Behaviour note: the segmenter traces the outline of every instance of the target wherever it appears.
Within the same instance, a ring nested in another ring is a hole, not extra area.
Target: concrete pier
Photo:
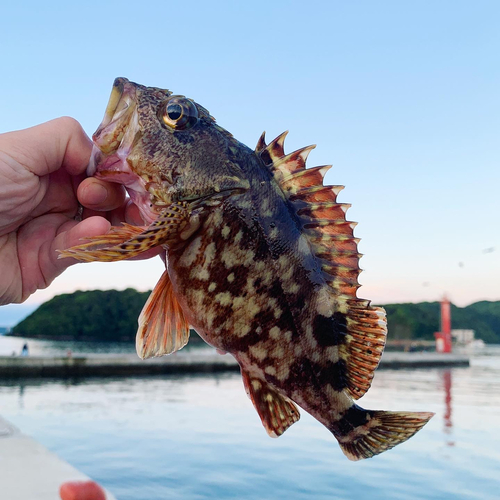
[[[239,366],[231,355],[222,356],[213,352],[205,350],[199,352],[187,351],[181,351],[172,355],[146,360],[141,360],[134,354],[115,354],[63,357],[0,357],[0,378],[55,377],[69,378],[74,377],[142,375],[176,373],[195,373],[233,371],[239,370]],[[385,352],[380,363],[380,368],[419,368],[469,366],[469,358],[461,355],[419,352],[415,353]]]
[[[7,500],[59,500],[59,489],[62,483],[75,480],[80,481],[90,480],[87,476],[59,458],[53,453],[49,451],[33,439],[23,434],[14,426],[0,417],[0,498]],[[106,491],[106,500],[115,500],[114,496]]]
[[[436,368],[459,367],[466,367],[470,365],[470,361],[469,357],[461,354],[429,352],[415,352],[411,353],[405,352],[385,352],[382,357],[379,367],[381,369],[387,368],[389,369],[412,368]]]

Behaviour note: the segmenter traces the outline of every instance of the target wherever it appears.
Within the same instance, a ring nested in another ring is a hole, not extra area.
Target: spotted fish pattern
[[[353,460],[371,457],[395,446],[415,434],[433,415],[426,412],[398,412],[365,410],[355,403],[369,388],[384,347],[387,329],[384,310],[357,297],[360,253],[353,232],[355,223],[346,220],[347,204],[338,203],[337,196],[343,186],[326,186],[322,183],[329,166],[306,168],[306,160],[312,146],[285,155],[284,146],[286,132],[267,144],[263,133],[254,151],[242,144],[217,124],[206,109],[191,100],[162,89],[141,86],[124,79],[116,79],[104,121],[94,136],[95,147],[91,174],[124,183],[149,225],[139,229],[128,225],[62,253],[62,257],[110,261],[128,258],[158,245],[166,250],[167,268],[141,314],[136,347],[141,358],[171,353],[188,343],[190,325],[213,347],[233,355],[240,365],[244,386],[270,436],[277,437],[299,419],[299,407],[310,413],[333,433],[347,457]]]

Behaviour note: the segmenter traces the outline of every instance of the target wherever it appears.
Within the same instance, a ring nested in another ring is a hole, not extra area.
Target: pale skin
[[[123,186],[106,182],[93,178],[87,178],[85,173],[92,149],[92,143],[76,120],[65,116],[25,130],[0,134],[0,268],[2,275],[0,282],[0,304],[21,303],[37,290],[45,288],[68,267],[76,263],[75,259],[58,259],[58,251],[83,243],[82,239],[107,233],[112,225],[118,225],[123,222],[140,225],[142,221],[136,208],[126,197]],[[81,221],[77,221],[80,204],[84,207]]]

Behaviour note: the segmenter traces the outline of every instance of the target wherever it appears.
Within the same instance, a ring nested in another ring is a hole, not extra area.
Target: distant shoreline
[[[97,341],[134,342],[137,329],[137,320],[149,294],[129,288],[123,291],[111,290],[78,291],[70,294],[59,295],[44,303],[22,321],[13,327],[10,336],[30,338],[42,340],[81,341]],[[388,340],[404,343],[434,342],[434,333],[440,331],[440,302],[422,302],[417,303],[385,304],[389,329]],[[500,343],[500,301],[481,301],[462,308],[451,305],[452,329],[475,330],[475,338],[490,344]],[[192,342],[199,337],[192,333]]]

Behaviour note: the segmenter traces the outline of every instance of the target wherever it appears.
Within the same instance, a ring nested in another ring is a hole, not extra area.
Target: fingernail
[[[93,204],[97,204],[95,205],[101,204],[105,202],[108,196],[108,192],[106,188],[105,187],[101,185],[96,183],[96,185],[92,187],[93,194],[92,197]]]

